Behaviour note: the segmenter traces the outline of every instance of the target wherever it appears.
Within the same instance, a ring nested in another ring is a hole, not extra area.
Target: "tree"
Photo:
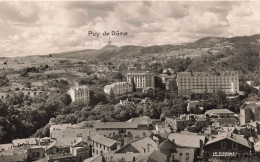
[[[124,77],[124,76],[121,72],[117,72],[113,74],[113,79],[118,79],[116,80],[122,81]]]
[[[109,98],[111,101],[115,100],[115,96],[114,91],[115,90],[111,89],[109,94]]]
[[[133,92],[136,92],[136,85],[134,81],[134,78],[131,78],[131,83],[133,86]]]

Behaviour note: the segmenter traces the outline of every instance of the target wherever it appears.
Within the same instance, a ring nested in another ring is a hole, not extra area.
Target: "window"
[[[95,153],[95,149],[93,147],[93,153]]]
[[[133,162],[135,162],[136,158],[134,156],[133,158]]]
[[[179,159],[182,159],[182,153],[179,153]]]
[[[221,142],[221,149],[226,149],[226,142]]]
[[[186,159],[189,159],[189,153],[186,153]]]
[[[234,143],[233,141],[232,145],[232,149],[237,149],[237,143]]]

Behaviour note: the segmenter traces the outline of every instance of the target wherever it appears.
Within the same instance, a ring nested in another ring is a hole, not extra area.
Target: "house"
[[[213,110],[209,110],[204,113],[210,117],[212,117],[216,116],[220,118],[234,118],[234,115],[235,113],[227,109],[211,109]]]
[[[80,86],[76,85],[75,87],[71,87],[69,91],[68,92],[69,96],[70,95],[73,102],[75,101],[79,101],[88,102],[90,101],[90,89],[85,85]]]
[[[199,106],[200,102],[197,100],[193,101],[189,101],[187,107],[187,112],[189,112],[193,114],[202,114],[203,112],[203,107],[201,107]]]
[[[90,147],[86,145],[81,145],[83,146],[74,146],[70,147],[70,153],[74,156],[76,157],[76,161],[74,162],[83,162],[85,158],[86,159],[89,158],[91,155],[91,149]]]
[[[172,156],[174,160],[172,161],[181,162],[192,162],[196,161],[196,156],[195,149],[193,148],[176,148],[177,153],[176,151],[176,153],[172,153]]]
[[[246,81],[247,84],[251,86],[255,86],[255,82],[253,81]]]
[[[170,68],[166,69],[165,68],[160,76],[162,80],[162,84],[163,82],[165,84],[168,80],[175,79],[175,75],[172,73],[174,73],[172,69]]]
[[[185,129],[189,124],[189,120],[185,118],[186,119],[180,118],[174,118],[176,119],[168,118],[166,116],[165,121],[165,123],[171,127],[173,131],[178,132]]]
[[[70,148],[71,146],[76,147],[80,147],[80,146],[82,147],[87,144],[86,143],[81,137],[79,138],[58,138],[56,141],[55,146],[59,147],[58,148],[58,152],[70,152]]]
[[[35,146],[28,148],[27,151],[28,158],[33,161],[40,159],[45,157],[45,146]]]
[[[131,83],[125,82],[115,82],[117,83],[113,83],[109,85],[106,85],[104,88],[104,92],[109,95],[111,91],[112,90],[115,95],[120,95],[132,92],[133,90],[133,85]]]
[[[220,134],[219,134],[214,137],[214,136],[205,144],[204,149],[204,156],[207,158],[226,158],[227,155],[230,158],[234,158],[245,157],[249,155],[251,150],[252,146],[248,140],[240,135],[235,134],[230,132],[225,132]]]
[[[128,98],[125,100],[120,100],[119,104],[118,105],[126,106],[129,105],[134,105],[134,102],[128,99]]]
[[[53,132],[56,130],[65,130],[70,127],[72,127],[72,125],[70,124],[60,124],[56,125],[51,125],[50,130],[50,138],[53,138]]]
[[[90,141],[92,141],[92,155],[94,156],[99,155],[104,153],[104,154],[110,151],[112,151],[120,148],[121,147],[121,143],[112,139],[107,138],[103,136],[97,135],[95,135],[90,137]]]
[[[130,152],[126,153],[118,153],[110,152],[108,153],[104,155],[103,155],[106,162],[135,162],[138,157],[142,155],[141,153],[134,153]],[[100,162],[102,161],[97,161]]]
[[[240,125],[246,125],[244,124],[250,123],[254,121],[259,121],[260,119],[260,101],[248,101],[250,102],[246,102],[241,106],[240,111]]]
[[[143,137],[130,142],[130,143],[127,144],[122,147],[115,152],[116,153],[130,153],[128,152],[137,153],[145,153],[153,151],[158,149],[158,143],[157,143],[152,139],[150,137],[146,136],[147,137]]]
[[[79,137],[86,138],[91,134],[95,134],[96,132],[94,128],[66,128],[68,129],[54,130],[50,133],[50,135],[52,139],[65,138],[75,138]]]
[[[138,123],[139,127],[139,129],[150,129],[152,128],[153,120],[146,116],[139,116],[141,117],[132,118],[127,121],[127,122]]]
[[[152,104],[152,102],[149,97],[146,97],[140,101],[139,105],[148,105]]]

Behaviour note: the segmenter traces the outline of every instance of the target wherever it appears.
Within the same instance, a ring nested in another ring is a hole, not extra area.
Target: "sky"
[[[0,57],[8,57],[34,55],[40,55],[65,51],[69,51],[85,49],[99,49],[108,44],[109,37],[101,34],[106,31],[111,34],[112,31],[127,32],[127,36],[110,36],[113,45],[121,46],[126,45],[137,45],[144,46],[168,44],[179,44],[194,41],[201,38],[210,36],[219,37],[245,36],[247,35],[260,34],[260,2],[254,1],[229,1],[205,2],[197,1],[183,2],[179,1],[163,2],[154,1],[136,2],[95,2],[81,1],[77,2],[69,1],[54,1],[44,2],[30,1],[32,2],[4,1],[0,1]],[[88,35],[89,31],[96,32],[100,32],[99,37]]]

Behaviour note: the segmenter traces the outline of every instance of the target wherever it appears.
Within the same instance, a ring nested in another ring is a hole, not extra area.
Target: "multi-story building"
[[[90,90],[87,86],[83,85],[84,86],[77,86],[70,88],[70,90],[68,92],[69,96],[70,95],[73,102],[76,101],[80,101],[89,102],[90,100]]]
[[[248,101],[250,102],[246,102],[241,106],[240,111],[240,125],[244,125],[251,122],[258,121],[260,120],[260,101]]]
[[[153,90],[155,87],[155,75],[151,72],[148,71],[144,72],[131,72],[127,73],[127,81],[128,83],[132,83],[132,79],[134,82],[137,90],[138,89],[143,89],[141,90],[145,91],[152,88]]]
[[[101,136],[102,135],[95,135],[91,137],[92,145],[92,155],[94,156],[107,153],[107,152],[116,150],[120,148],[121,147],[121,143],[115,140]]]
[[[107,85],[104,87],[104,91],[107,95],[108,94],[111,92],[112,89],[115,95],[120,95],[132,92],[133,90],[133,85],[131,83],[127,82],[115,82],[117,83],[113,83],[109,85]]]
[[[201,94],[206,92],[209,93],[214,93],[220,90],[224,91],[227,94],[235,94],[239,92],[239,81],[238,72],[234,71],[222,71],[218,72],[192,72],[194,73],[188,72],[181,72],[177,74],[177,78],[178,94],[184,96],[188,96],[192,93],[199,93]]]

